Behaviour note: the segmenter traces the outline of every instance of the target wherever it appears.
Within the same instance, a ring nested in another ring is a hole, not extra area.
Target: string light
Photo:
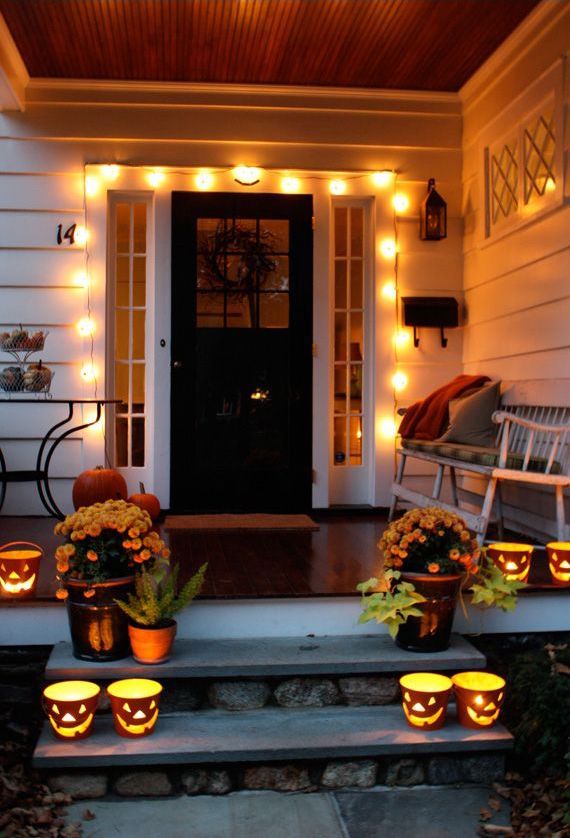
[[[78,225],[75,230],[74,238],[74,242],[80,246],[85,245],[89,237],[89,234],[86,228],[82,225]]]
[[[397,251],[395,239],[391,238],[386,238],[381,241],[380,246],[380,252],[384,258],[389,259],[393,258],[396,254]]]
[[[410,336],[409,332],[401,329],[394,334],[394,344],[397,348],[402,349],[408,345],[410,341]]]
[[[82,270],[76,273],[73,280],[75,286],[85,289],[89,288],[89,279],[86,272]]]
[[[379,424],[380,432],[381,436],[387,439],[393,439],[396,435],[396,424],[394,418],[390,417],[386,417],[381,419]]]
[[[195,183],[198,189],[202,190],[206,190],[211,188],[213,184],[214,180],[212,173],[207,172],[199,172],[195,177]]]
[[[393,388],[397,392],[404,390],[408,384],[408,376],[402,371],[398,371],[393,374],[391,381]]]
[[[101,184],[99,178],[93,175],[89,175],[85,177],[85,192],[88,197],[93,197],[99,193]]]
[[[286,176],[281,181],[281,187],[283,192],[290,193],[295,193],[299,191],[300,187],[300,180],[295,177]]]
[[[391,280],[384,283],[381,289],[381,294],[384,299],[388,301],[392,302],[396,300],[397,292],[396,285],[394,281]]]
[[[409,207],[409,200],[406,194],[400,193],[396,193],[392,199],[392,204],[397,213],[403,213],[407,211]]]
[[[147,180],[150,186],[154,188],[158,188],[162,183],[165,179],[165,174],[159,170],[155,170],[147,174]]]
[[[242,165],[234,167],[233,174],[234,180],[242,185],[251,186],[260,182],[261,178],[261,170],[256,167],[250,167]]]
[[[77,330],[80,336],[87,337],[93,334],[95,330],[95,325],[93,320],[89,317],[85,317],[78,321],[77,326]]]
[[[330,193],[334,195],[341,195],[345,193],[346,189],[346,182],[342,180],[338,179],[334,179],[330,181],[329,186]]]
[[[393,171],[387,170],[383,170],[372,173],[372,177],[373,183],[380,188],[384,188],[388,186],[391,182],[394,175]]]
[[[88,362],[84,363],[81,369],[81,376],[85,382],[89,383],[95,381],[96,377],[96,369],[94,364]]]
[[[115,164],[106,164],[101,166],[101,173],[105,180],[110,181],[115,181],[118,177],[120,173],[120,167]]]

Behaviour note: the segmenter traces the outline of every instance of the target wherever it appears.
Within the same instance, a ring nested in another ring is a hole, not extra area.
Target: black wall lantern
[[[439,240],[447,237],[447,204],[435,189],[435,179],[431,177],[428,181],[428,190],[425,198],[420,207],[420,238],[423,240]]]

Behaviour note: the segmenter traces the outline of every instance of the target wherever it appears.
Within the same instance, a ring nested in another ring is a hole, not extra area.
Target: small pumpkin
[[[98,466],[93,469],[86,470],[77,477],[73,485],[72,498],[75,510],[92,504],[109,500],[126,500],[128,493],[126,481],[122,475],[114,469],[106,469],[102,466]]]
[[[157,496],[153,494],[145,492],[144,484],[141,482],[139,486],[140,491],[128,497],[128,502],[134,504],[140,508],[147,511],[154,522],[159,518],[161,510],[160,502]]]

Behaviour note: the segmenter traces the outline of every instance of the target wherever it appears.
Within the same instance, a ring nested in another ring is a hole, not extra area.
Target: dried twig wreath
[[[201,236],[198,246],[198,254],[203,258],[200,270],[200,278],[206,281],[213,290],[224,290],[241,300],[247,297],[252,325],[255,321],[255,302],[256,280],[260,289],[270,273],[276,270],[279,260],[273,256],[276,238],[272,232],[260,226],[258,235],[257,230],[246,227],[235,220],[227,225],[222,220],[212,234]],[[240,257],[236,269],[230,277],[228,274],[226,260],[228,256]]]

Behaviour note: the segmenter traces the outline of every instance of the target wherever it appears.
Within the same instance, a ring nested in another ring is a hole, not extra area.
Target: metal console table
[[[54,405],[58,404],[67,405],[68,411],[66,417],[51,427],[43,437],[38,450],[35,469],[29,470],[7,470],[4,456],[0,448],[0,511],[2,508],[6,494],[7,484],[11,482],[35,482],[41,502],[50,515],[61,520],[65,517],[55,501],[49,485],[49,468],[54,453],[61,442],[72,434],[83,430],[97,423],[101,419],[103,405],[118,404],[120,400],[91,398],[83,399],[68,399],[64,398],[44,399],[16,398],[0,398],[0,404]],[[94,405],[96,409],[95,416],[91,421],[62,429],[73,421],[76,407],[83,405]]]

